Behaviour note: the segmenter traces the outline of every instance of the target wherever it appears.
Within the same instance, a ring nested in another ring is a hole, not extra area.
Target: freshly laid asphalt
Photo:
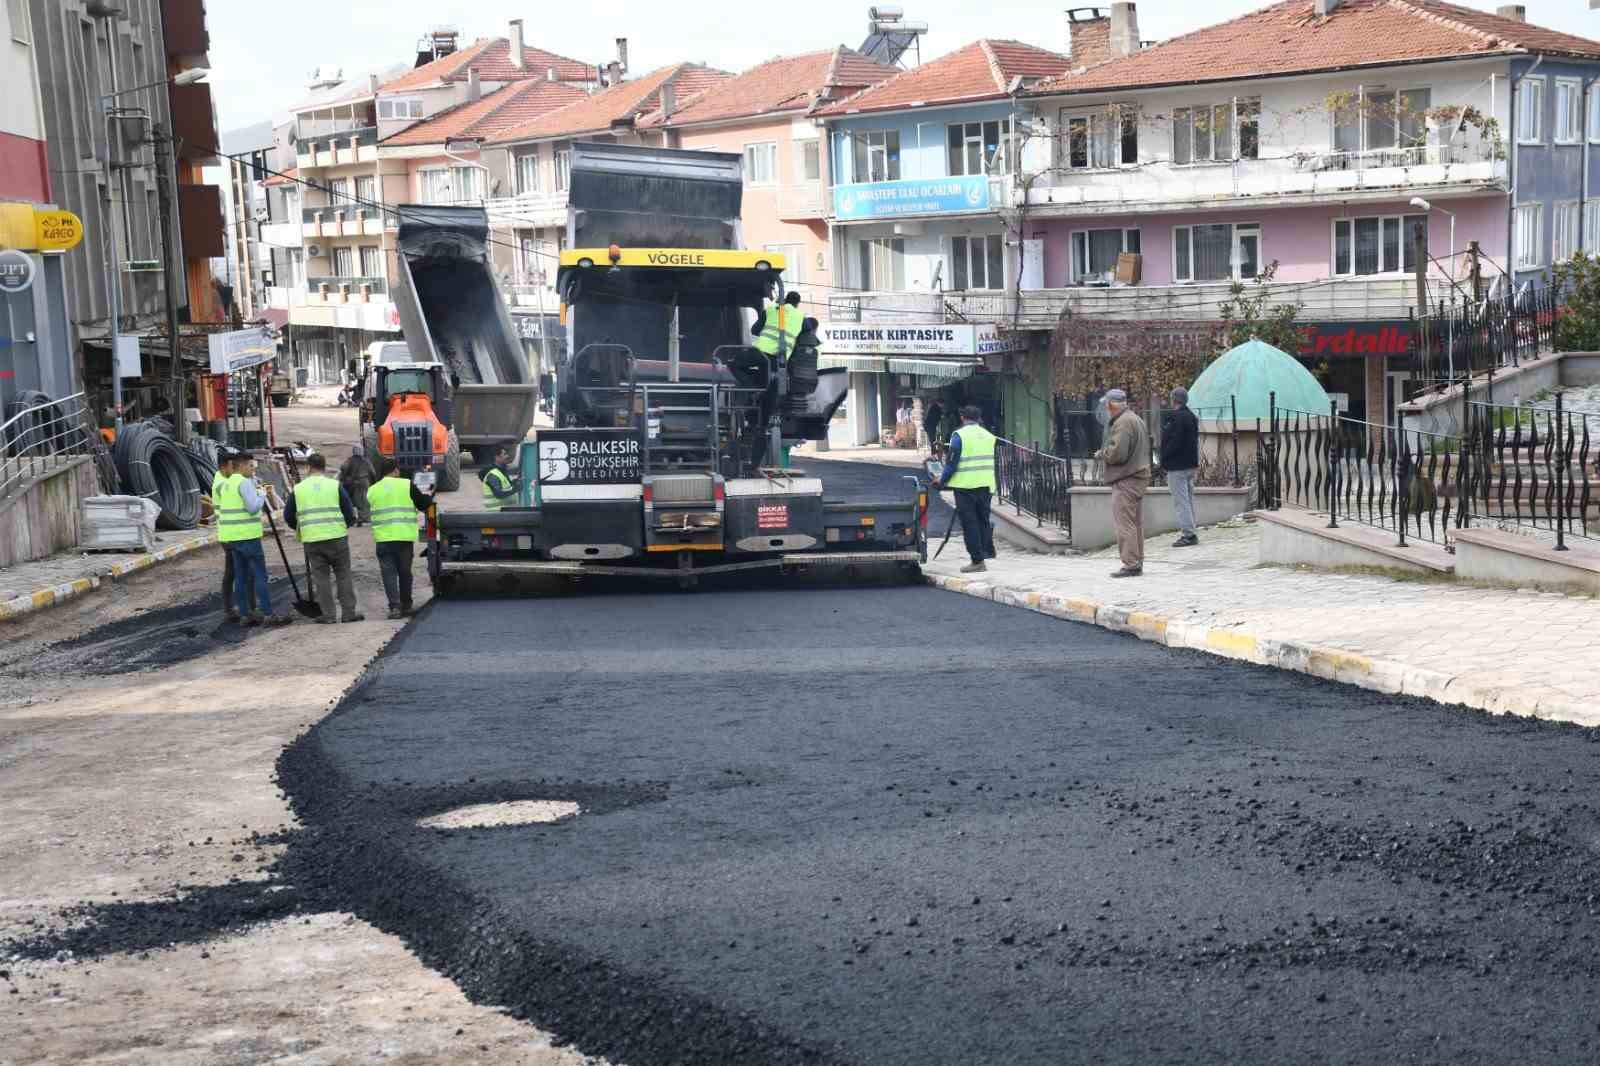
[[[850,1062],[855,1064],[1577,1062],[1600,1056],[1595,734],[1389,697],[1192,653],[924,587],[607,592],[556,599],[436,600],[377,663],[367,682],[282,757],[279,778],[307,827],[278,874],[321,905],[348,908],[394,932],[466,990],[618,1064]],[[440,831],[415,828],[415,819],[468,803],[524,798],[573,799],[584,813],[552,825]]]

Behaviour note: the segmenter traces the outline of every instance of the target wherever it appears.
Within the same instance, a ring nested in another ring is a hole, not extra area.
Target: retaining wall
[[[1105,486],[1079,486],[1071,489],[1072,524],[1072,547],[1077,550],[1088,551],[1115,544],[1116,537],[1112,514],[1112,488]],[[1248,510],[1251,491],[1247,488],[1216,487],[1195,488],[1195,517],[1198,526],[1213,525]],[[1143,500],[1144,531],[1147,536],[1175,531],[1178,527],[1169,489],[1163,485],[1149,489]]]
[[[60,467],[37,477],[0,504],[0,568],[48,556],[77,546],[80,538],[80,503],[83,498],[99,494],[98,478],[91,457],[79,456],[65,461]]]

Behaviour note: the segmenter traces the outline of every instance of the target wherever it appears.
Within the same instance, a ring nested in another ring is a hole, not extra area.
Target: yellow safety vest
[[[979,489],[986,488],[993,492],[997,491],[995,464],[996,437],[978,424],[963,425],[953,435],[960,440],[960,450],[955,473],[947,480],[951,489]]]
[[[756,339],[754,346],[765,354],[778,355],[781,341],[785,355],[792,353],[802,325],[802,316],[799,309],[785,304],[777,304],[767,309],[762,332]]]
[[[247,510],[242,496],[241,487],[245,480],[242,474],[234,474],[222,479],[220,475],[213,483],[213,500],[218,526],[218,540],[223,543],[228,543],[261,539],[264,533],[262,516],[259,512],[253,515]]]
[[[293,490],[295,503],[298,538],[304,544],[315,543],[341,538],[347,536],[347,528],[340,505],[340,484],[326,475],[313,475],[298,483]]]
[[[495,494],[492,486],[498,482],[503,491],[511,489],[512,484],[505,474],[497,468],[491,468],[482,478],[483,511],[502,511],[502,499]]]
[[[367,489],[367,500],[371,509],[371,520],[374,539],[377,543],[410,541],[415,542],[419,539],[417,518],[418,512],[411,500],[411,482],[405,478],[384,477]]]

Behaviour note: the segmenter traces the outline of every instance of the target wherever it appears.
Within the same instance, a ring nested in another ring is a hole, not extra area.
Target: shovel
[[[291,583],[295,597],[295,610],[303,616],[312,619],[320,618],[323,613],[321,606],[316,601],[303,599],[292,568],[289,563],[283,543],[270,509],[263,507]]]
[[[943,475],[943,463],[937,459],[931,458],[925,462],[925,467],[933,481],[929,492],[937,492],[936,488]],[[960,513],[954,510],[945,534],[933,556],[935,562],[949,542]]]

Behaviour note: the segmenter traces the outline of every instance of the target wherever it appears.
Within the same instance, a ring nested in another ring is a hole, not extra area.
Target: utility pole
[[[186,393],[182,368],[176,294],[173,278],[174,270],[179,269],[173,235],[172,184],[177,180],[170,152],[172,143],[163,127],[154,124],[151,129],[157,167],[157,185],[162,247],[166,320],[171,355],[169,388],[171,396],[175,440],[181,447],[187,443]]]
[[[1423,353],[1424,363],[1428,358],[1429,349],[1428,340],[1428,315],[1429,309],[1426,278],[1427,266],[1425,223],[1419,222],[1414,225],[1413,232],[1417,314],[1419,329],[1419,352]],[[1426,366],[1419,368],[1426,371]]]
[[[1481,302],[1483,295],[1481,252],[1478,240],[1469,241],[1468,255],[1470,259],[1470,280],[1474,304]]]

